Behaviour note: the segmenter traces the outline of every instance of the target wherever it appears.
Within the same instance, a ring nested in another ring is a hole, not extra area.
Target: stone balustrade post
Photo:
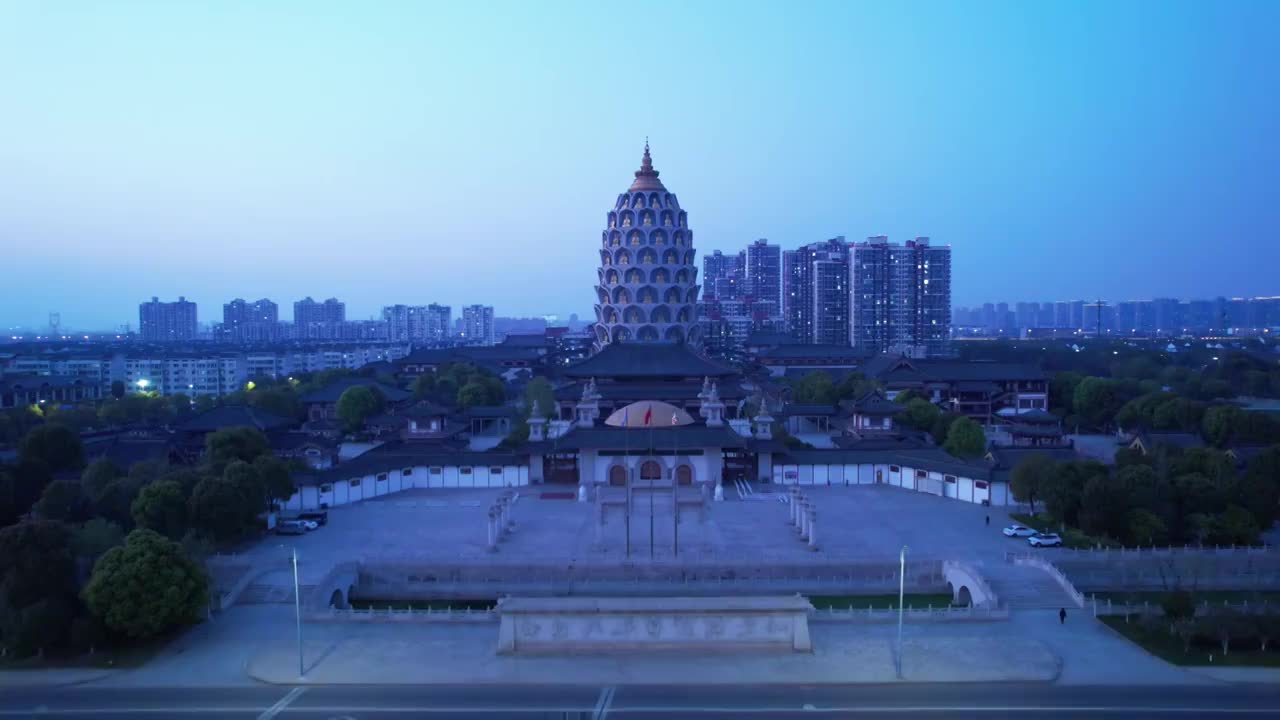
[[[494,509],[490,508],[487,514],[487,551],[492,552],[497,550],[496,523],[496,513]]]
[[[801,503],[798,511],[799,515],[799,535],[802,540],[807,540],[808,535],[809,503],[805,501]]]
[[[810,507],[808,510],[807,519],[808,541],[808,548],[812,551],[818,551],[818,546],[816,536],[816,509]]]

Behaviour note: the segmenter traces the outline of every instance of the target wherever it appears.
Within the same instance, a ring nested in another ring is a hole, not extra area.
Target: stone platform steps
[[[282,586],[258,583],[248,585],[235,604],[271,604],[294,603],[293,585]],[[314,589],[315,585],[301,585],[302,596],[304,601]]]
[[[1041,609],[1076,608],[1075,604],[1070,596],[1049,573],[1037,567],[999,563],[981,567],[981,571],[1002,604],[1012,609]]]

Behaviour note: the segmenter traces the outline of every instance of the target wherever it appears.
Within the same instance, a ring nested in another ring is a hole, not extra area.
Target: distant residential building
[[[155,296],[150,301],[139,304],[139,332],[142,340],[150,342],[164,342],[187,341],[195,339],[197,335],[197,308],[196,303],[188,301],[181,295],[176,302],[162,302]]]
[[[462,338],[467,344],[486,345],[495,345],[494,310],[492,306],[474,304],[463,307],[463,319]]]
[[[732,301],[740,298],[743,290],[746,257],[745,252],[727,255],[717,250],[703,257],[702,295],[720,300]]]
[[[234,342],[270,342],[279,340],[282,335],[277,304],[265,298],[250,303],[238,298],[223,305],[223,321],[217,333],[219,339]]]
[[[849,264],[849,344],[868,352],[894,352],[916,357],[947,354],[949,347],[951,319],[951,247],[931,245],[929,238],[921,237],[903,244],[891,244],[885,236],[875,236],[852,247]]]
[[[294,303],[294,324],[305,325],[313,323],[337,323],[346,321],[345,304],[335,298],[329,298],[322,302],[318,302],[309,296]]]
[[[782,252],[779,246],[769,244],[767,239],[759,239],[745,249],[745,267],[743,289],[742,293],[757,301],[773,302],[781,310],[782,276]]]
[[[848,318],[848,294],[833,284],[833,277],[839,269],[847,270],[849,248],[844,237],[840,236],[824,242],[811,244],[782,252],[783,286],[783,313],[786,330],[800,342],[818,343],[817,336],[831,334],[825,323],[821,330],[815,325],[816,313],[837,314],[842,318]],[[815,282],[816,272],[823,278],[822,288]]]

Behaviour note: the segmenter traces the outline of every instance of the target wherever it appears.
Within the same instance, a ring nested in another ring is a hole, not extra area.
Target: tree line
[[[272,454],[266,437],[254,428],[228,428],[207,435],[203,460],[195,466],[170,465],[164,460],[142,460],[125,469],[102,457],[87,464],[79,436],[68,427],[51,423],[33,428],[20,442],[16,463],[0,466],[0,644],[6,653],[19,656],[40,652],[78,651],[150,638],[199,619],[208,603],[209,582],[201,563],[213,548],[260,533],[263,513],[295,492],[289,465]]]

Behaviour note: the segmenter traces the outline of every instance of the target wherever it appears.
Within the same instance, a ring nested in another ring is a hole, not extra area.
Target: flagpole
[[[673,463],[672,478],[672,485],[673,491],[672,495],[673,511],[673,557],[678,557],[678,543],[679,539],[678,530],[679,519],[678,498],[678,469],[679,465],[678,440],[678,436],[676,433],[676,422],[678,419],[678,413],[673,413],[672,424],[674,451],[675,458]]]
[[[654,555],[654,517],[653,494],[653,478],[650,478],[649,505],[649,534],[650,556],[652,561]],[[656,457],[656,452],[654,440],[654,425],[652,421],[652,403],[646,411],[645,417],[650,429],[650,447],[649,454]]]
[[[631,499],[632,490],[630,481],[631,477],[631,470],[629,454],[629,408],[623,410],[624,448],[624,490],[626,494],[624,512],[624,521],[626,537],[625,542],[625,557],[629,560],[630,552],[630,533]]]

